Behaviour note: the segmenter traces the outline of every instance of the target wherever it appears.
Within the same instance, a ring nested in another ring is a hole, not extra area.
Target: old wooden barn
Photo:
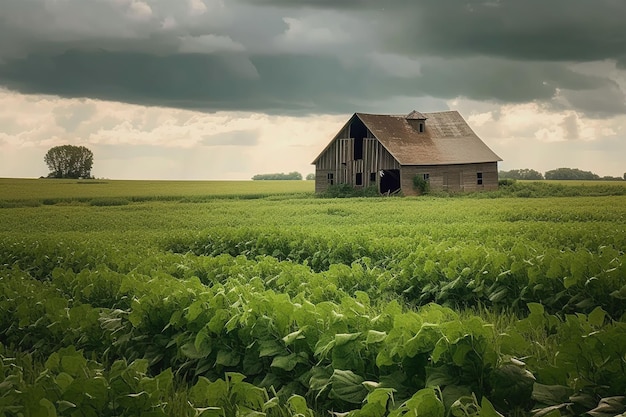
[[[316,176],[315,190],[319,193],[325,191],[330,185],[346,183],[356,187],[367,187],[375,185],[382,194],[402,191],[404,195],[416,195],[413,179],[417,175],[429,182],[431,190],[471,191],[497,189],[498,185],[498,161],[502,160],[475,134],[460,114],[456,111],[425,113],[414,111],[406,115],[386,115],[355,113],[314,161]]]

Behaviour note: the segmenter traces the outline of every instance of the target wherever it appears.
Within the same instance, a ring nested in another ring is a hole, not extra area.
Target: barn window
[[[334,173],[328,173],[327,175],[328,183],[329,185],[333,185],[334,183]]]
[[[424,175],[423,173],[423,178],[425,181],[429,181],[430,175],[429,173],[425,173]]]
[[[377,176],[376,172],[372,172],[371,174],[370,172],[370,181],[371,183],[375,183],[376,182],[376,178]]]
[[[483,174],[482,172],[478,172],[477,175],[477,185],[482,185],[483,183]]]
[[[363,174],[361,173],[356,173],[355,184],[355,185],[360,186],[358,185],[363,185]]]
[[[419,125],[419,132],[422,133],[423,133],[425,129],[424,130],[425,126],[423,122],[420,122]]]

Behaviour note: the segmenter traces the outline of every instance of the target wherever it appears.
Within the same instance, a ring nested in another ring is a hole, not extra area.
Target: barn
[[[413,111],[407,115],[388,115],[355,113],[313,162],[315,166],[315,191],[322,194],[332,184],[349,184],[355,187],[376,186],[382,195],[401,191],[405,195],[417,195],[413,180],[417,175],[429,182],[431,190],[468,191],[491,190],[498,188],[498,161],[502,160],[476,135],[457,111],[422,113]]]

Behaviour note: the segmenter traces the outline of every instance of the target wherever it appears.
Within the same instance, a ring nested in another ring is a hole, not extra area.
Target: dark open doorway
[[[383,170],[382,175],[380,181],[380,190],[381,194],[392,194],[400,190],[400,171],[397,169],[390,170]]]
[[[354,139],[354,160],[358,160],[363,159],[363,138],[367,136],[367,129],[363,122],[359,119],[355,118],[350,126],[350,137]]]

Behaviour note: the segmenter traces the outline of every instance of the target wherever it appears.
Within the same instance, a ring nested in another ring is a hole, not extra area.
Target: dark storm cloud
[[[345,111],[349,100],[374,100],[395,93],[420,90],[397,80],[388,78],[359,67],[345,69],[336,57],[318,57],[299,55],[258,56],[248,57],[238,54],[216,55],[184,54],[161,56],[133,53],[125,53],[69,51],[61,55],[49,56],[36,55],[14,61],[0,68],[0,76],[9,87],[20,91],[75,96],[85,95],[90,97],[136,103],[208,110],[265,110],[271,112],[297,113],[324,110],[334,112]]]
[[[626,14],[626,2],[615,0],[459,0],[338,0],[334,1],[312,0],[248,0],[252,3],[279,5],[285,7],[300,7],[329,8],[360,13],[371,20],[363,24],[373,25],[387,48],[398,52],[439,56],[465,56],[478,54],[520,59],[582,61],[626,58],[626,30],[622,19]]]
[[[420,2],[415,8],[416,15],[413,26],[409,17],[405,19],[402,31],[390,31],[388,46],[397,45],[399,50],[417,53],[446,54],[457,55],[480,54],[518,59],[564,61],[584,61],[622,58],[626,52],[626,36],[622,16],[626,15],[626,2],[611,0],[527,0],[523,1],[509,0],[486,2],[471,1],[462,3],[454,0],[440,0],[435,2]]]
[[[625,111],[624,90],[606,74],[579,73],[571,66],[577,62],[614,60],[621,69],[626,63],[626,30],[621,21],[626,12],[626,2],[611,0],[504,0],[500,1],[416,0],[257,0],[220,2],[216,0],[167,1],[113,0],[70,0],[59,2],[5,0],[0,21],[0,85],[25,93],[46,93],[69,97],[89,97],[134,103],[206,110],[248,110],[282,113],[385,111],[377,106],[396,97],[465,98],[515,103],[536,101],[598,115],[610,115]]]

